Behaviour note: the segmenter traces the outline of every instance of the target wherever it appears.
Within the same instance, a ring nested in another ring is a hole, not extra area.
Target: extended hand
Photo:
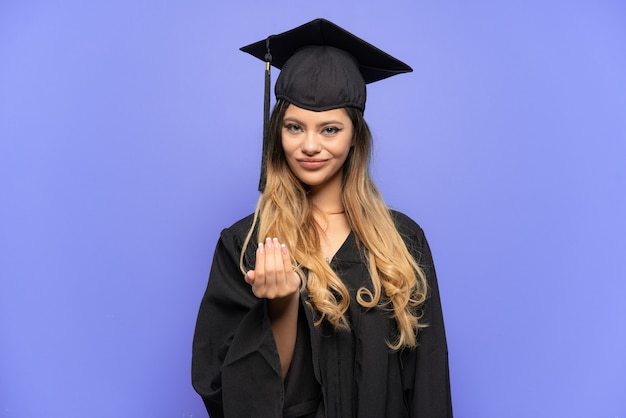
[[[252,291],[257,298],[275,299],[283,298],[295,294],[299,289],[301,280],[294,270],[288,250],[285,245],[281,245],[277,238],[272,239],[267,238],[265,243],[259,243],[256,253],[256,262],[255,269],[247,272],[245,276],[246,282],[252,286]]]

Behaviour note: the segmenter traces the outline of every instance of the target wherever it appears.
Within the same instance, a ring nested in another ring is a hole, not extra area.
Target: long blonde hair
[[[418,308],[425,301],[427,286],[425,274],[409,252],[392,219],[389,210],[369,174],[369,165],[372,143],[371,133],[360,111],[352,108],[345,108],[353,124],[354,144],[344,165],[343,174],[342,200],[347,218],[363,256],[367,260],[371,279],[371,290],[363,287],[358,290],[356,299],[359,304],[367,309],[377,307],[388,310],[397,323],[397,334],[387,343],[394,351],[404,347],[415,347],[418,329],[425,326],[419,320]],[[253,224],[247,236],[241,253],[240,264],[244,271],[244,254],[257,226],[257,237],[277,237],[290,249],[296,270],[303,280],[303,286],[308,290],[309,304],[317,316],[316,325],[326,320],[337,328],[350,328],[345,316],[350,302],[348,290],[342,281],[327,263],[321,250],[319,227],[313,216],[313,207],[307,195],[307,187],[298,180],[287,165],[281,142],[282,120],[289,103],[279,99],[273,111],[270,123],[270,139],[267,151],[267,181],[256,207]]]

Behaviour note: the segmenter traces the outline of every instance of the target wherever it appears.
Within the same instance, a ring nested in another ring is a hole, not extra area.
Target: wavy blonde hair
[[[387,343],[390,348],[396,350],[417,345],[416,337],[419,329],[426,326],[420,322],[419,306],[425,301],[427,285],[425,274],[409,252],[392,219],[389,210],[369,174],[369,163],[372,145],[371,133],[360,111],[352,108],[345,108],[353,124],[354,144],[344,164],[342,198],[346,216],[362,253],[367,262],[371,278],[371,290],[362,286],[358,291],[356,297],[358,303],[365,308],[377,307],[388,311],[397,324],[397,334]],[[267,150],[267,181],[256,207],[253,224],[246,238],[240,258],[240,266],[244,272],[244,253],[258,225],[257,237],[277,237],[290,249],[296,271],[301,276],[303,285],[308,290],[309,304],[316,316],[315,326],[326,320],[337,328],[350,328],[345,316],[350,302],[348,290],[342,281],[327,263],[321,250],[319,227],[313,216],[313,207],[308,195],[307,186],[301,183],[290,170],[283,152],[281,138],[283,118],[289,103],[279,99],[274,108],[270,122],[270,139]]]

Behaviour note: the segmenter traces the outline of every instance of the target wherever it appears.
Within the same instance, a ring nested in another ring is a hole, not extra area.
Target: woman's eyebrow
[[[328,120],[330,121],[326,121],[319,124],[317,125],[319,126],[336,125],[344,125],[344,123],[338,120]]]
[[[344,124],[343,122],[339,120],[332,119],[330,120],[324,121],[316,124],[317,127],[321,127],[331,125],[339,125],[343,126]],[[288,122],[292,122],[303,126],[307,126],[305,123],[298,119],[294,117],[286,117],[283,119],[283,123]]]
[[[292,117],[286,117],[283,119],[283,123],[286,122],[293,122],[302,125],[304,125],[305,124],[296,118]]]

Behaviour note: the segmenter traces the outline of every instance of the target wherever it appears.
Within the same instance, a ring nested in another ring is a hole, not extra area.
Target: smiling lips
[[[309,170],[316,170],[322,167],[326,164],[327,160],[323,159],[308,158],[304,158],[302,159],[297,159],[298,162],[304,169]]]

